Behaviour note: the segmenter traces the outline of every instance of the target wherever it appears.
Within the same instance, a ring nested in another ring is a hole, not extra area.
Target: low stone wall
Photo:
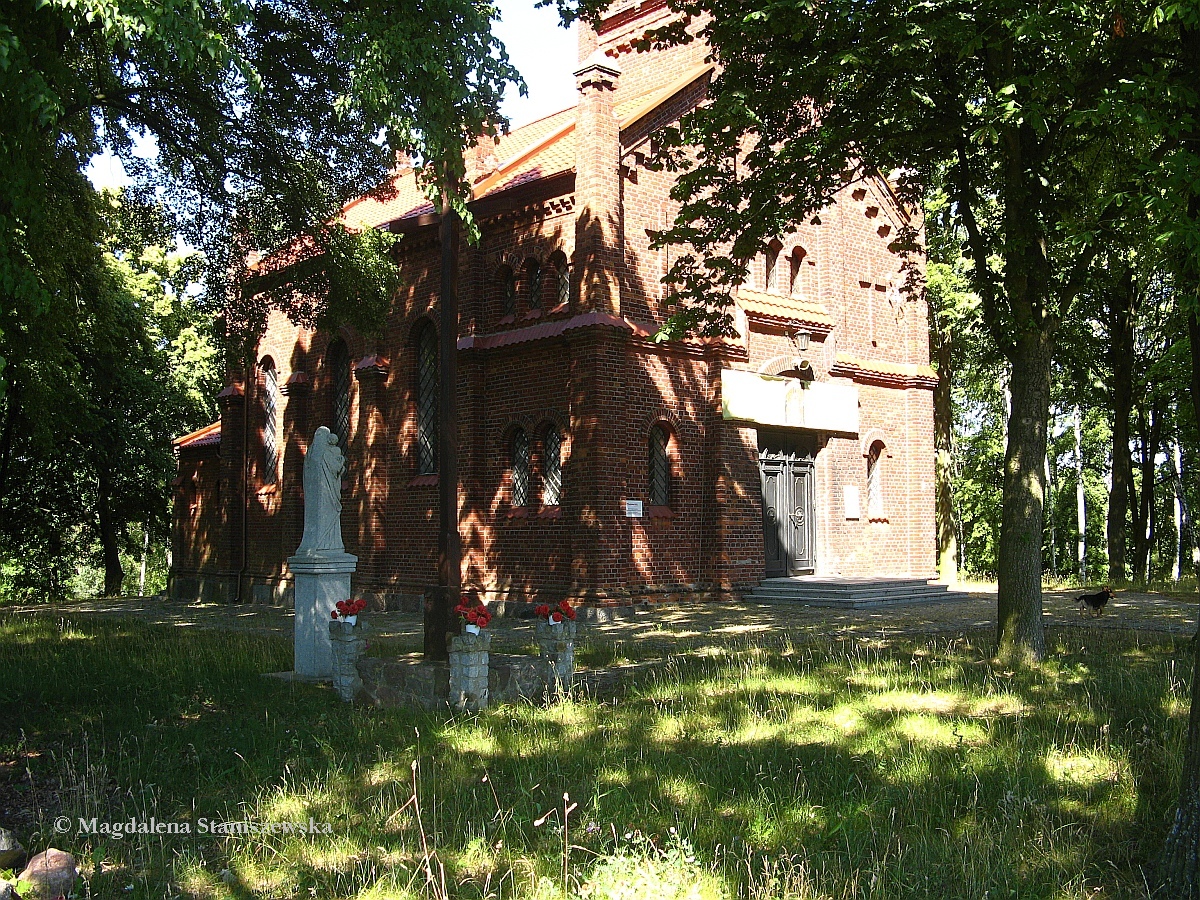
[[[451,706],[450,662],[426,662],[419,652],[399,657],[385,658],[368,657],[359,660],[358,669],[363,685],[359,698],[377,707],[413,707],[432,710],[445,709]],[[496,654],[490,654],[488,673],[488,701],[491,705],[521,701],[541,702],[546,694],[543,661],[538,657]]]

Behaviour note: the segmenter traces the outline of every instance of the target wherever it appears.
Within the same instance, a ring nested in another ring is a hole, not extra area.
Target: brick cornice
[[[296,396],[297,397],[302,396],[308,392],[311,388],[311,382],[307,374],[302,371],[294,371],[280,390],[283,395],[290,397]]]
[[[360,382],[372,379],[385,379],[390,371],[390,362],[380,354],[374,354],[363,357],[355,366],[354,372],[355,376]]]
[[[217,396],[218,403],[223,407],[230,407],[239,405],[244,402],[244,391],[242,385],[236,382],[232,382],[223,389]]]
[[[726,338],[701,338],[660,342],[654,340],[653,334],[641,329],[635,329],[635,334],[630,343],[637,349],[658,354],[671,354],[697,358],[711,359],[744,360],[748,358],[748,349],[740,343]]]
[[[838,353],[835,363],[831,367],[829,373],[831,377],[847,377],[858,383],[870,384],[888,387],[934,389],[938,382],[937,373],[930,367],[911,364],[898,364],[875,360],[863,360],[846,353]]]
[[[544,322],[532,326],[484,335],[468,335],[460,338],[458,342],[458,350],[483,350],[494,349],[524,342],[557,337],[569,331],[592,326],[602,326],[630,332],[635,330],[633,325],[622,318],[605,313],[593,311],[575,316],[569,319]]]

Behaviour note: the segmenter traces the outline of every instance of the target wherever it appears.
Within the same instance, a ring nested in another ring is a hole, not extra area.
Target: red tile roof
[[[515,129],[498,139],[482,138],[466,155],[468,175],[472,181],[474,199],[489,196],[510,188],[573,170],[575,163],[575,135],[576,107],[572,106]],[[380,187],[349,203],[343,208],[342,219],[348,226],[358,228],[380,227],[392,221],[436,212],[434,205],[426,196],[413,169],[406,166]],[[628,127],[712,70],[711,64],[697,66],[672,83],[623,101],[614,110],[622,128]]]
[[[760,291],[743,287],[738,290],[736,302],[751,318],[755,317],[778,323],[798,323],[812,326],[818,330],[831,330],[835,323],[823,304],[799,297]]]
[[[174,446],[179,449],[187,448],[192,449],[217,445],[221,443],[221,422],[218,421],[209,425],[178,438],[173,442]]]

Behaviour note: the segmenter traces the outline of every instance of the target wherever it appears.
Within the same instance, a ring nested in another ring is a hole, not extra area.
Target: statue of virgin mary
[[[346,467],[344,457],[338,445],[337,437],[325,426],[319,426],[304,459],[303,472],[304,504],[304,524],[302,540],[296,555],[341,554],[345,553],[341,530],[341,479]]]

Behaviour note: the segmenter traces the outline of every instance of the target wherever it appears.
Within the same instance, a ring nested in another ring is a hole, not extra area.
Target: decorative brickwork
[[[909,219],[883,178],[847,186],[830,206],[772,246],[773,276],[765,252],[753,262],[751,282],[737,296],[734,339],[656,342],[655,334],[673,310],[661,281],[677,250],[650,250],[650,234],[674,219],[671,174],[646,167],[653,132],[701,102],[713,71],[702,44],[643,53],[633,49],[639,37],[671,14],[662,0],[642,0],[581,34],[578,106],[513,131],[483,155],[473,202],[482,240],[460,253],[459,418],[459,497],[464,587],[486,601],[574,602],[603,607],[688,596],[725,597],[746,591],[764,578],[768,527],[787,543],[791,521],[802,521],[816,575],[933,577],[935,571],[933,410],[925,298],[907,294],[892,234]],[[429,360],[438,289],[437,219],[408,169],[396,175],[394,200],[361,199],[345,212],[356,224],[403,233],[398,250],[404,284],[381,336],[313,333],[274,313],[253,359],[274,362],[282,458],[274,484],[264,477],[264,379],[230,371],[219,425],[178,441],[172,595],[289,603],[293,582],[285,563],[302,534],[301,464],[307,440],[318,425],[345,425],[348,472],[342,493],[346,550],[360,558],[352,593],[376,605],[418,608],[426,587],[436,582],[437,477],[432,409],[422,402],[436,386]],[[770,520],[761,489],[760,450],[782,434],[803,438],[805,485],[778,493],[789,505]],[[762,392],[728,397],[724,370],[761,380]],[[519,428],[526,440],[515,485],[512,438]],[[774,391],[781,399],[776,407],[728,418],[729,409],[758,409]],[[868,457],[877,441],[884,448],[868,478]]]

